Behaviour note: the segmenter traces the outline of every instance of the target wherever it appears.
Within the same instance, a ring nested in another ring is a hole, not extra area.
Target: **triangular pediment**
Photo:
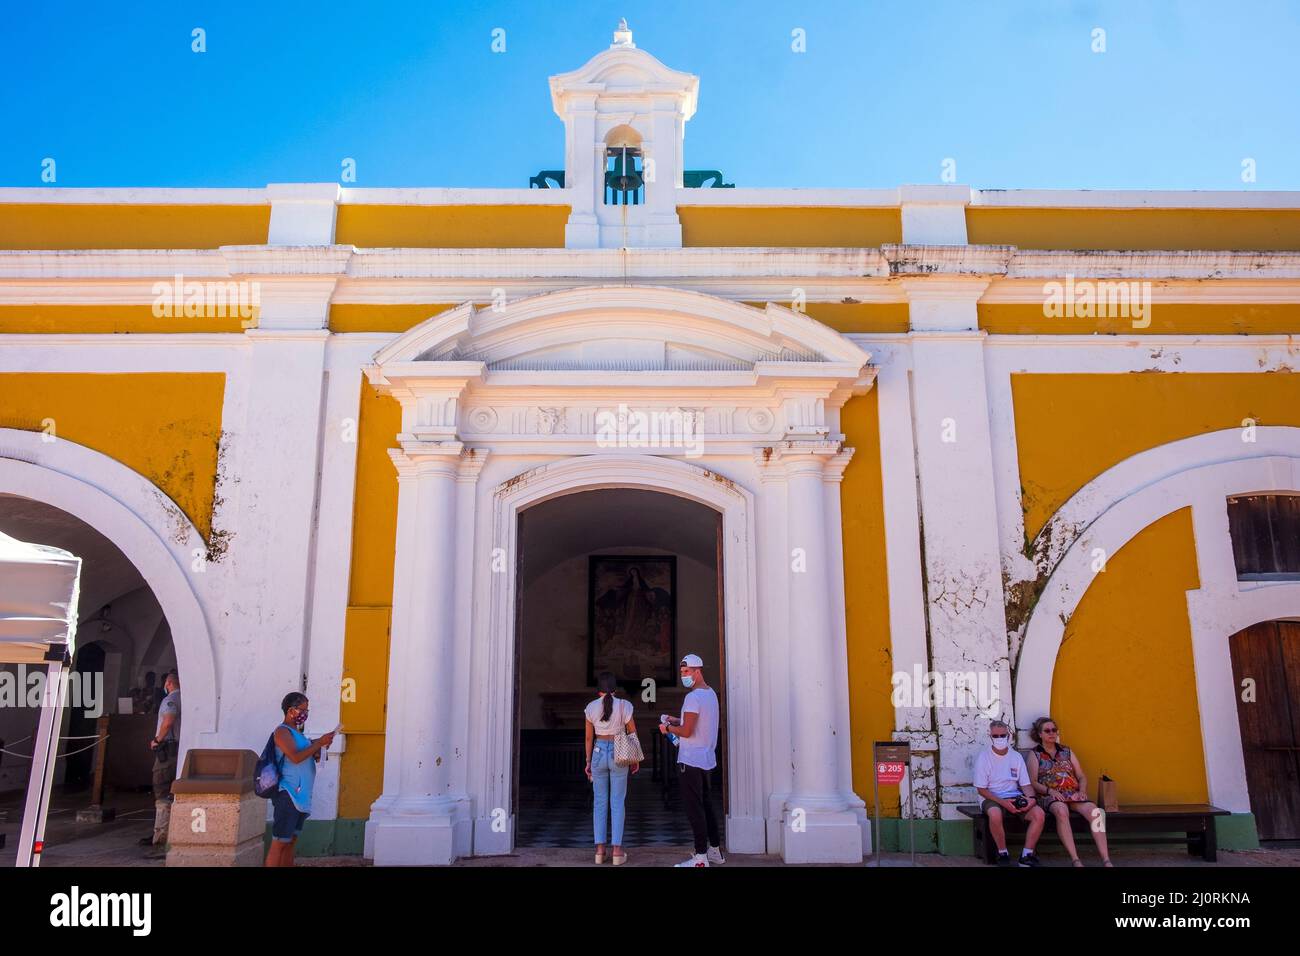
[[[432,317],[399,337],[374,356],[379,367],[392,363],[481,363],[485,371],[700,372],[749,371],[764,367],[822,366],[833,378],[857,373],[868,363],[869,355],[845,337],[802,314],[774,304],[758,308],[696,292],[639,286],[588,286],[539,295],[484,308],[467,303]]]

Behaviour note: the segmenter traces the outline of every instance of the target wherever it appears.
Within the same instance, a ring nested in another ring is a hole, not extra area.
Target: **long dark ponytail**
[[[613,714],[614,695],[618,688],[617,680],[612,672],[604,671],[597,676],[597,686],[599,691],[604,694],[603,703],[602,721],[608,721]]]

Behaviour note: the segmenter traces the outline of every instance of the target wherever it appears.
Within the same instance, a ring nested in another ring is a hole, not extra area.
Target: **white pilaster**
[[[455,738],[459,725],[452,707],[456,669],[455,611],[457,482],[463,446],[458,442],[403,441],[403,449],[390,451],[406,489],[400,498],[398,523],[411,526],[410,574],[395,584],[392,639],[394,669],[390,671],[388,727],[402,727],[402,733],[388,735],[385,748],[386,792],[372,810],[374,858],[379,865],[449,865],[468,843],[468,799],[455,781],[464,779],[465,746]],[[394,779],[397,793],[386,791]]]
[[[843,603],[836,604],[832,577],[830,517],[827,512],[826,462],[841,453],[841,443],[836,440],[784,441],[776,455],[786,474],[789,559],[789,680],[791,701],[791,757],[793,776],[782,843],[783,859],[791,863],[861,862],[864,842],[861,822],[841,786],[839,734],[847,734],[847,715],[840,712],[841,689],[836,656],[844,654],[842,621],[838,625],[834,615],[843,616]]]
[[[978,328],[976,304],[988,282],[987,278],[903,279],[912,318],[912,350],[916,448],[923,533],[932,670],[954,674],[986,674],[995,679],[999,699],[986,710],[988,702],[959,700],[938,707],[940,813],[944,818],[954,813],[953,804],[970,800],[971,765],[991,713],[1011,720],[1011,690],[984,358],[984,334]]]

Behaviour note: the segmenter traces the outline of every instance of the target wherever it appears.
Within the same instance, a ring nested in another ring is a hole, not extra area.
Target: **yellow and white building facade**
[[[623,35],[581,68],[549,80],[566,139],[563,180],[535,189],[345,188],[331,184],[273,184],[261,189],[0,189],[0,495],[35,500],[75,516],[115,543],[148,584],[167,618],[184,687],[183,747],[260,748],[285,692],[302,689],[312,698],[312,736],[342,723],[338,758],[322,763],[308,837],[322,852],[363,853],[380,863],[438,863],[513,850],[516,832],[521,516],[547,503],[620,488],[688,500],[717,522],[714,677],[725,688],[726,842],[733,852],[771,853],[793,862],[852,862],[897,840],[908,794],[885,788],[887,823],[872,833],[872,741],[910,741],[917,834],[932,848],[968,853],[972,765],[993,714],[1024,732],[1051,713],[1093,780],[1107,772],[1127,803],[1211,803],[1222,808],[1220,846],[1254,846],[1259,808],[1232,653],[1232,636],[1265,622],[1300,620],[1300,574],[1243,572],[1235,552],[1229,502],[1300,494],[1300,193],[985,191],[951,184],[872,189],[686,188],[682,144],[698,95],[697,77],[668,68]],[[643,180],[633,204],[609,201],[608,155],[632,148]],[[658,413],[691,441],[656,441],[627,422]],[[981,693],[926,694],[964,680]]]

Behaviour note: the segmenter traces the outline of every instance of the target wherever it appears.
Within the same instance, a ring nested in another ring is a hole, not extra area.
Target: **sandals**
[[[614,866],[619,866],[625,864],[627,860],[627,855],[625,853],[621,855],[612,855],[612,862]]]
[[[604,851],[597,851],[594,855],[594,862],[597,864],[603,864],[605,859],[605,855]]]
[[[1076,857],[1072,861],[1072,866],[1076,868],[1083,868],[1084,866],[1082,860]]]

